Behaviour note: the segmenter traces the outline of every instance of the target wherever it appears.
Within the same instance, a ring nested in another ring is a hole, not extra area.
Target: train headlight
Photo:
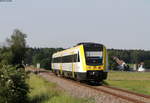
[[[87,69],[91,69],[91,67],[87,67]]]
[[[98,69],[103,69],[103,67],[98,67]]]
[[[95,65],[93,68],[94,69],[96,69]]]

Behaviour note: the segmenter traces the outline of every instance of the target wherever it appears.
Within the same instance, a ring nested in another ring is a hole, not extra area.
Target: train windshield
[[[89,65],[93,66],[102,65],[103,59],[103,46],[101,45],[95,45],[97,46],[92,45],[90,46],[85,47],[87,46],[84,47],[85,52],[86,64]]]

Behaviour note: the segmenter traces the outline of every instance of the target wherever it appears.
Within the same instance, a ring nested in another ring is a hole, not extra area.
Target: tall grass
[[[32,103],[95,103],[92,100],[88,99],[81,99],[70,96],[64,91],[60,88],[54,83],[51,83],[46,81],[42,78],[38,76],[32,74],[31,76],[30,74],[30,80],[29,78],[28,82],[31,88],[29,95],[30,101]]]
[[[145,94],[150,95],[150,73],[148,72],[109,72],[108,79],[106,81],[107,84],[113,86],[117,87],[122,88],[136,92]]]

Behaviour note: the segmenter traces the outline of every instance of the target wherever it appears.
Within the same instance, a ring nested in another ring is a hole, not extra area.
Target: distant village
[[[124,71],[132,71],[145,72],[150,72],[150,70],[145,68],[144,67],[144,62],[140,62],[139,64],[134,64],[131,66],[130,66],[122,60],[121,60],[118,58],[117,57],[113,57],[113,60],[118,64],[117,68],[119,69],[117,70]]]

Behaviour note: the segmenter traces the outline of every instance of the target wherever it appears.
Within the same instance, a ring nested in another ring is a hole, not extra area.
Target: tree
[[[3,64],[11,64],[12,60],[12,54],[13,56],[12,51],[9,50],[11,49],[4,47],[0,52],[1,56],[0,54],[0,62]]]
[[[26,39],[26,34],[24,34],[20,31],[17,28],[13,33],[10,39],[7,39],[7,41],[8,45],[0,49],[0,103],[27,103],[27,93],[29,92],[29,88],[26,82],[27,75],[25,71],[25,69],[21,68],[21,65],[19,67],[18,64],[23,64],[22,63],[23,59],[24,61],[24,57],[26,50],[26,44],[25,37]],[[18,66],[13,66],[16,65]]]
[[[144,68],[149,69],[150,69],[150,60],[145,60],[144,63]]]
[[[15,29],[10,39],[7,39],[8,44],[10,48],[10,50],[12,53],[12,59],[11,64],[15,65],[20,64],[22,64],[23,61],[25,56],[26,48],[26,42],[25,38],[27,37],[26,34],[22,33],[20,30],[16,29]]]

